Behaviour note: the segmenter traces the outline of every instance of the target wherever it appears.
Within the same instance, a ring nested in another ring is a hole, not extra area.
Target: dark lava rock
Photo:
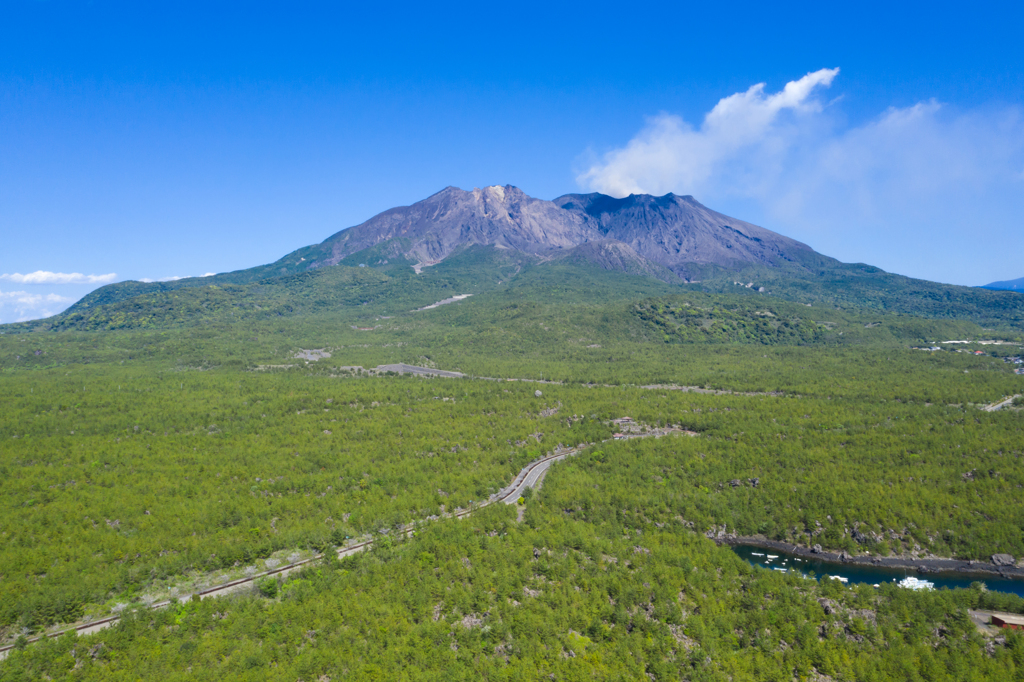
[[[991,558],[992,563],[998,566],[1013,566],[1015,562],[1014,557],[1008,554],[994,554]]]

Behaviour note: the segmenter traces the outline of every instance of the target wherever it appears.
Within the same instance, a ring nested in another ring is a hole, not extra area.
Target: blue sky
[[[270,4],[64,2],[32,0],[0,3],[0,323],[53,314],[105,281],[200,275],[263,264],[396,205],[410,204],[448,185],[471,187],[509,183],[543,199],[574,191],[688,193],[712,208],[789,235],[841,260],[867,262],[904,274],[961,285],[1024,277],[1024,44],[1017,31],[1024,14],[1018,3],[989,3],[982,13],[961,4],[792,5],[780,11],[767,2],[747,5],[491,3],[340,8],[335,4]]]

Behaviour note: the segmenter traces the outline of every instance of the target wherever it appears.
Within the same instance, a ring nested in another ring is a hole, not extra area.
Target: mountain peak
[[[475,197],[480,199],[495,200],[502,202],[509,200],[520,199],[526,196],[524,192],[518,188],[512,185],[492,185],[482,188],[474,188],[471,193]]]
[[[482,191],[487,193],[493,196],[497,196],[499,199],[504,200],[505,196],[505,187],[497,185],[485,187]],[[474,189],[474,193],[479,190]]]
[[[779,234],[710,210],[691,196],[634,194],[619,199],[598,193],[564,195],[551,201],[534,198],[508,183],[464,190],[451,186],[411,206],[390,209],[357,226],[335,234],[317,248],[324,256],[313,261],[312,268],[333,265],[354,254],[375,246],[382,258],[403,257],[421,265],[436,264],[461,247],[475,244],[515,250],[546,258],[560,257],[576,247],[592,242],[602,242],[602,248],[577,251],[603,266],[616,268],[615,262],[644,260],[675,272],[680,278],[691,279],[694,266],[712,265],[734,269],[752,264],[775,265],[800,261],[813,252],[809,247]]]

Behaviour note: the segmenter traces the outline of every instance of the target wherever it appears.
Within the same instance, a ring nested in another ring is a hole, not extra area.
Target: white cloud
[[[114,281],[117,277],[115,273],[100,275],[85,275],[81,273],[56,273],[42,270],[26,274],[17,273],[9,274],[0,274],[0,280],[6,280],[21,284],[105,284]]]
[[[892,271],[945,282],[979,284],[1024,276],[1019,254],[1024,250],[1024,234],[1019,217],[1024,214],[1024,180],[1018,171],[1024,164],[1024,117],[1019,109],[1002,107],[957,111],[932,100],[904,108],[891,108],[869,122],[820,139],[789,157],[753,198],[761,205],[764,219],[827,252],[848,261],[870,262]]]
[[[23,291],[14,291],[6,292],[0,291],[0,301],[12,301],[26,305],[37,305],[43,302],[56,303],[71,302],[75,300],[74,298],[61,296],[56,294],[33,294]]]
[[[55,294],[36,294],[23,291],[0,291],[0,322],[21,321],[49,317],[63,310],[76,299]]]
[[[23,284],[37,285],[32,290],[0,291],[0,324],[25,321],[50,317],[66,310],[70,305],[95,288],[116,278],[115,274],[86,276],[76,273],[59,273],[37,272],[28,274],[0,275],[0,280],[16,281]],[[183,277],[169,277],[159,281],[173,281]],[[210,276],[215,273],[206,273],[203,277]]]
[[[890,108],[857,125],[845,124],[839,104],[826,105],[814,97],[820,87],[830,85],[839,70],[821,70],[789,84],[780,92],[766,95],[762,84],[723,99],[707,114],[698,130],[668,113],[653,118],[623,147],[613,150],[576,178],[582,187],[618,196],[634,193],[689,193],[713,208],[765,226],[811,244],[815,249],[843,260],[868,262],[896,272],[948,282],[975,284],[1024,276],[1019,254],[1024,250],[1024,230],[1019,219],[1024,213],[1024,115],[1017,107],[983,106],[965,110],[931,100],[900,108]]]
[[[644,129],[623,148],[608,152],[601,163],[594,165],[577,177],[578,182],[589,189],[619,197],[634,193],[662,194],[673,189],[698,187],[709,180],[722,164],[759,146],[763,153],[779,146],[779,136],[788,122],[780,120],[785,112],[800,118],[820,112],[823,106],[810,96],[818,86],[828,87],[839,72],[839,68],[818,70],[788,84],[779,93],[764,95],[765,84],[761,83],[723,99],[707,114],[701,127],[695,129],[677,116],[663,113],[650,119]]]

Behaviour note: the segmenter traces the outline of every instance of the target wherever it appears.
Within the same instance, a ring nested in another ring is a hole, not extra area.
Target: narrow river
[[[902,580],[906,577],[915,577],[933,583],[936,589],[945,588],[968,588],[974,582],[983,582],[989,590],[1011,593],[1024,597],[1024,580],[1017,580],[949,572],[920,574],[912,570],[876,567],[823,561],[794,555],[778,550],[771,550],[748,545],[738,545],[732,548],[735,553],[750,564],[771,570],[795,572],[808,576],[812,573],[819,579],[824,575],[846,578],[848,584],[864,583],[873,585]]]

